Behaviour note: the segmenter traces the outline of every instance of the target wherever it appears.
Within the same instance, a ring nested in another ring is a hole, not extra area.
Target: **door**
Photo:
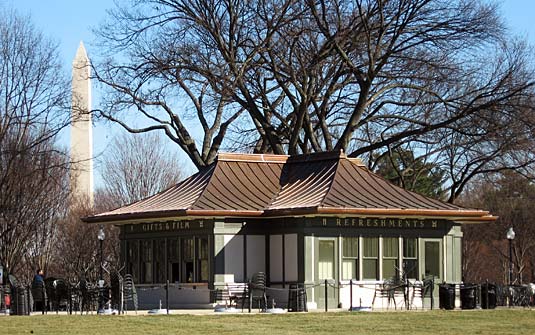
[[[433,290],[433,308],[437,308],[439,295],[438,284],[442,282],[443,275],[442,271],[443,267],[442,240],[440,239],[428,239],[423,241],[423,274],[424,279],[433,278],[435,284]],[[431,307],[431,299],[425,299],[425,303],[426,307]]]
[[[320,310],[325,308],[325,287],[324,285],[326,279],[328,283],[327,292],[328,308],[337,308],[337,291],[335,290],[336,282],[336,266],[335,239],[318,239],[317,276],[318,280],[321,285],[316,288],[317,305]]]
[[[429,277],[433,276],[436,281],[442,278],[442,269],[443,265],[442,258],[442,254],[441,241],[434,241],[424,240],[424,277]]]

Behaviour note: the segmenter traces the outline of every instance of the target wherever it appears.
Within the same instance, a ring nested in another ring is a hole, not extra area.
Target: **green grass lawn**
[[[535,310],[517,310],[467,311],[447,311],[372,313],[314,313],[274,315],[181,315],[159,316],[99,316],[95,315],[73,316],[60,315],[4,317],[0,317],[0,334],[109,334],[113,335],[126,334],[293,334],[422,334],[430,335],[449,334],[535,334]]]

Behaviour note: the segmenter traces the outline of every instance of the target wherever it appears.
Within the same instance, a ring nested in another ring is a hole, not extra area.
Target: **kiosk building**
[[[396,186],[368,170],[359,159],[349,158],[345,154],[333,152],[294,156],[220,153],[214,163],[174,186],[151,197],[115,210],[85,218],[85,222],[118,225],[121,230],[121,256],[127,272],[134,276],[136,283],[149,286],[169,282],[179,284],[170,291],[171,306],[180,308],[208,306],[210,302],[210,290],[231,283],[248,282],[256,272],[264,272],[277,305],[284,305],[288,295],[283,289],[294,283],[306,284],[309,308],[322,308],[325,304],[325,289],[320,284],[328,280],[328,306],[349,307],[349,281],[354,281],[353,300],[370,305],[375,284],[404,272],[409,279],[418,280],[433,275],[436,282],[461,282],[461,224],[493,221],[497,219],[485,211],[465,208],[426,197]],[[150,303],[157,304],[157,298]]]

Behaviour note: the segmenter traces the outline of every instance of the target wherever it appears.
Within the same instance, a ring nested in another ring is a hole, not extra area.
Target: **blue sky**
[[[59,43],[61,56],[66,68],[70,67],[80,40],[84,41],[90,57],[93,50],[92,43],[94,39],[91,28],[97,26],[105,17],[107,9],[113,7],[113,0],[91,0],[87,1],[73,0],[0,0],[0,7],[12,7],[24,14],[30,14],[34,24],[48,36],[54,39]],[[499,1],[504,19],[514,34],[527,37],[531,44],[535,46],[535,0],[504,0]],[[108,124],[100,122],[94,128],[94,151],[97,155],[103,152],[111,139],[119,129]],[[186,175],[194,171],[192,164],[185,157]],[[98,91],[95,87],[93,91],[94,97],[93,106],[98,107]],[[101,179],[96,173],[96,186],[100,185]],[[68,133],[66,133],[63,140],[68,144]],[[96,168],[98,172],[98,161]]]

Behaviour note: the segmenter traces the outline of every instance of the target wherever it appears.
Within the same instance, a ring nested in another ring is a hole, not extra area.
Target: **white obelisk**
[[[93,169],[92,140],[91,99],[90,62],[84,46],[81,41],[73,61],[72,78],[72,103],[71,126],[71,192],[73,205],[80,203],[93,207]]]

